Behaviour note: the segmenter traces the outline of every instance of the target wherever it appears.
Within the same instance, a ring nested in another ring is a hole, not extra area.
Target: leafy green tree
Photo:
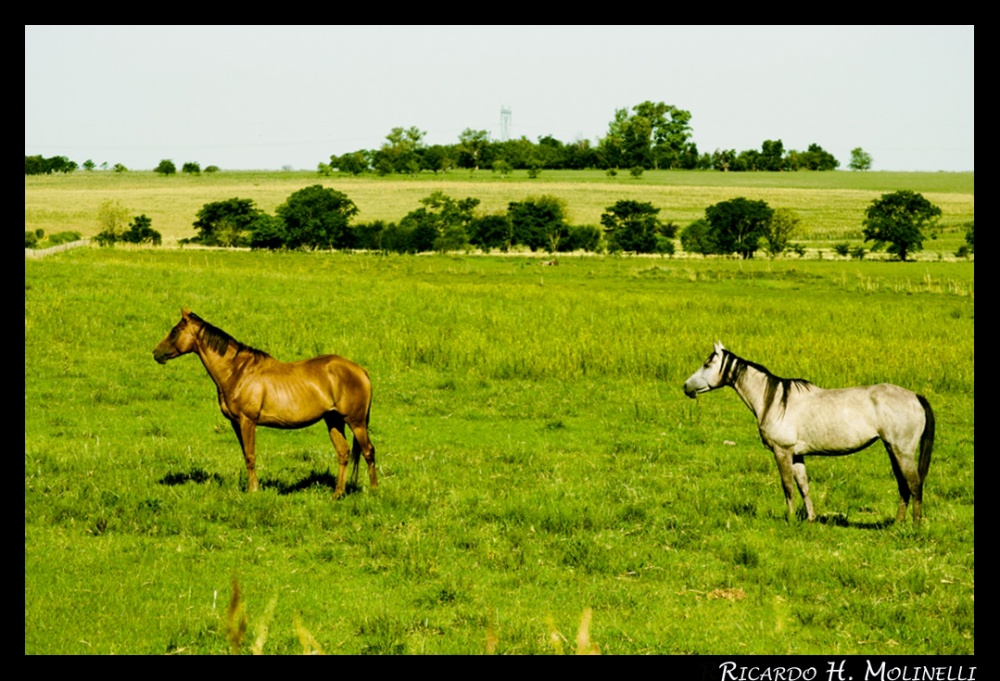
[[[793,210],[786,208],[778,208],[773,211],[772,218],[768,221],[763,238],[763,246],[771,258],[781,255],[788,247],[791,241],[800,231],[801,219]]]
[[[383,242],[383,238],[387,225],[383,220],[377,220],[369,223],[361,223],[353,225],[355,248],[372,251],[384,251]]]
[[[490,143],[488,147],[491,161],[490,165],[495,171],[500,161],[514,169],[525,169],[533,160],[538,158],[539,154],[538,147],[525,137]]]
[[[96,168],[95,162],[91,159],[87,159],[83,164],[84,171],[91,172]]]
[[[713,151],[712,157],[711,167],[716,170],[725,172],[731,170],[735,170],[737,155],[735,149],[727,150],[717,150]]]
[[[509,251],[512,240],[512,226],[509,217],[505,214],[493,214],[474,218],[470,224],[469,231],[470,243],[480,248],[486,253],[495,248],[503,252]]]
[[[220,168],[216,165],[208,165],[204,170],[205,173],[214,173],[219,172]]]
[[[186,174],[192,174],[199,175],[201,172],[201,168],[199,163],[195,162],[185,162],[182,166],[182,172]]]
[[[61,172],[65,174],[72,173],[78,169],[78,164],[64,156],[57,156],[49,159],[47,161],[53,172]]]
[[[65,156],[55,156],[47,158],[40,155],[30,156],[25,155],[25,175],[44,174],[50,174],[54,172],[70,173],[75,171],[79,167],[76,163]]]
[[[780,140],[765,140],[762,144],[762,150],[757,159],[756,170],[771,171],[780,171],[784,169],[784,151],[783,142]]]
[[[244,246],[249,244],[249,234],[252,230],[252,225],[263,212],[255,206],[254,200],[235,197],[223,201],[213,202],[203,205],[196,215],[197,219],[193,224],[200,234],[187,241],[210,246]]]
[[[458,156],[458,163],[460,167],[477,170],[483,162],[484,153],[489,145],[489,133],[485,130],[474,130],[467,128],[459,135]]]
[[[666,225],[659,220],[658,216],[660,209],[654,207],[651,203],[632,200],[620,200],[601,214],[601,220],[609,246],[614,251],[618,250],[639,253],[673,252],[671,241],[669,247],[656,237],[664,237],[669,241],[676,233],[676,226]]]
[[[596,226],[590,225],[568,226],[567,235],[559,241],[558,248],[560,252],[570,252],[582,250],[588,252],[596,252],[601,249],[602,229]]]
[[[851,150],[851,160],[849,164],[849,169],[856,171],[866,171],[871,169],[873,160],[870,154],[864,151],[860,146]]]
[[[695,145],[689,142],[691,131],[690,121],[692,116],[690,112],[662,102],[656,103],[647,101],[633,107],[634,114],[648,118],[652,128],[652,150],[653,168],[693,168],[692,155],[697,159],[697,150]]]
[[[276,209],[277,216],[283,221],[286,235],[286,246],[291,249],[302,248],[328,248],[345,249],[353,247],[353,234],[349,226],[350,219],[358,213],[358,208],[344,193],[318,185],[314,185],[300,190],[290,195],[286,201]]]
[[[509,202],[507,214],[512,226],[512,242],[527,246],[533,251],[541,249],[551,253],[557,251],[560,240],[568,233],[565,219],[566,211],[565,201],[549,194],[541,196],[530,196],[519,202]]]
[[[426,133],[413,126],[407,129],[396,127],[391,130],[381,148],[373,153],[373,162],[377,169],[384,169],[391,168],[391,172],[413,174],[419,172],[420,168],[419,152],[422,148],[422,140]]]
[[[717,243],[712,229],[712,225],[705,219],[699,219],[688,225],[681,233],[680,238],[682,247],[686,253],[699,253],[705,255],[716,254],[721,252]]]
[[[452,147],[439,144],[421,148],[418,152],[421,170],[430,170],[436,174],[439,172],[446,172],[456,165],[455,155]]]
[[[440,191],[436,191],[420,201],[422,207],[408,213],[400,222],[399,228],[407,235],[409,252],[424,252],[432,250],[457,250],[466,248],[469,242],[470,226],[474,218],[473,211],[479,203],[479,199],[471,198],[456,200]]]
[[[33,155],[31,156],[25,155],[25,175],[34,175],[46,173],[46,167],[44,157],[40,155]]]
[[[383,230],[381,234],[382,252],[405,253],[415,253],[411,243],[410,232],[400,224],[394,223],[389,223]]]
[[[831,154],[815,143],[809,145],[808,150],[804,152],[796,151],[789,151],[784,162],[788,170],[800,170],[805,169],[809,170],[822,171],[835,170],[840,164],[838,160]]]
[[[866,216],[863,222],[863,233],[866,242],[873,241],[876,248],[886,247],[888,252],[896,255],[901,261],[905,261],[908,255],[922,249],[925,231],[934,226],[941,215],[941,209],[933,204],[920,194],[909,190],[900,190],[892,193],[884,194],[878,199],[873,200],[866,210]]]
[[[714,239],[720,253],[737,253],[744,259],[753,257],[767,231],[767,226],[772,216],[773,212],[763,200],[751,200],[739,197],[728,201],[724,201],[710,206],[705,210],[706,218],[711,225]]]
[[[343,172],[347,172],[356,176],[368,170],[370,166],[370,161],[368,153],[363,150],[359,150],[339,157],[335,156],[331,156],[330,165],[338,169]]]
[[[120,201],[108,199],[101,203],[98,209],[97,218],[100,228],[99,232],[95,239],[99,245],[110,245],[119,240],[125,231],[130,218],[130,212]]]
[[[400,222],[399,227],[406,235],[406,251],[418,253],[427,252],[434,250],[436,240],[442,235],[443,227],[443,222],[440,215],[429,210],[425,207],[421,207],[407,214]]]
[[[593,147],[589,139],[580,138],[571,143],[564,145],[563,150],[564,158],[563,165],[557,166],[553,164],[549,164],[550,167],[559,167],[570,169],[582,169],[599,167],[599,159],[597,149]]]
[[[528,157],[527,168],[537,167],[540,171],[543,168],[563,168],[568,167],[569,157],[572,152],[569,146],[549,135],[539,137],[538,144],[533,147],[533,153]]]
[[[503,178],[507,178],[512,171],[511,165],[505,160],[501,158],[494,161],[492,165],[492,172],[497,173]]]
[[[129,227],[121,236],[122,241],[135,244],[149,243],[153,245],[160,245],[163,241],[160,233],[151,227],[151,219],[144,214],[135,217],[131,223],[130,221]]]
[[[614,119],[610,122],[607,135],[598,142],[598,150],[605,168],[625,168],[652,164],[651,148],[652,124],[646,117],[630,117],[627,108],[615,110]]]
[[[605,168],[671,168],[694,167],[697,157],[696,147],[688,141],[691,134],[691,113],[661,102],[645,101],[633,107],[631,116],[627,109],[618,109],[609,125],[608,134],[599,141],[598,152]]]
[[[113,172],[117,173],[121,173],[128,172],[127,167],[120,163],[115,163],[113,167]]]
[[[167,176],[177,173],[176,167],[172,160],[164,159],[159,162],[158,166],[153,170],[157,173]]]
[[[280,218],[261,212],[248,226],[248,235],[247,239],[249,247],[256,250],[279,250],[287,246],[288,236],[284,223]]]

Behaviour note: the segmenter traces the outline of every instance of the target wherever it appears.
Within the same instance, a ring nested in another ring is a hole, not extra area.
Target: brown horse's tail
[[[935,431],[935,418],[933,412],[929,403],[924,396],[918,394],[917,398],[924,410],[925,416],[925,425],[920,442],[920,452],[918,464],[918,471],[921,484],[927,476],[931,460]]]

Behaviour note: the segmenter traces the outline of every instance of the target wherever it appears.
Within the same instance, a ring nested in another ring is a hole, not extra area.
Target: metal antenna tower
[[[510,138],[510,132],[511,110],[509,107],[501,106],[501,141],[508,141]]]

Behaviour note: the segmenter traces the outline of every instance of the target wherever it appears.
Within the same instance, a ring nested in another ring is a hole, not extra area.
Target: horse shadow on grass
[[[208,482],[213,482],[220,485],[223,483],[223,477],[217,473],[210,473],[199,467],[194,467],[188,472],[170,472],[163,476],[157,483],[168,486],[175,486],[184,484],[191,482],[202,484]]]
[[[336,490],[337,476],[331,473],[328,469],[324,471],[318,471],[314,469],[303,478],[297,481],[289,482],[282,480],[261,480],[261,488],[266,489],[273,489],[280,495],[286,495],[304,491],[315,487],[326,488],[332,493]],[[360,485],[348,480],[345,490],[345,496],[360,490]]]
[[[286,495],[304,491],[316,487],[326,488],[332,493],[336,490],[337,477],[328,470],[322,471],[313,470],[302,479],[290,482],[283,480],[260,479],[260,485],[261,489],[273,489],[280,495]],[[201,484],[211,482],[221,486],[225,481],[219,473],[210,473],[196,466],[187,472],[170,472],[163,476],[158,482],[163,485],[172,486],[182,485],[190,482]],[[352,494],[360,489],[360,485],[349,481],[346,486],[345,494]],[[242,480],[242,485],[245,490],[246,480]]]
[[[827,514],[818,514],[816,518],[816,522],[826,525],[866,530],[883,530],[896,524],[894,518],[888,518],[876,521],[851,521],[846,514],[840,513],[829,513]]]

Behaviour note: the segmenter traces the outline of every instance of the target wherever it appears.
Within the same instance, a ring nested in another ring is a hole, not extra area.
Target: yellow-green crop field
[[[570,224],[600,224],[600,214],[620,199],[647,201],[661,209],[660,218],[682,226],[703,217],[706,206],[737,197],[765,200],[772,208],[793,208],[802,218],[805,242],[860,241],[865,208],[882,194],[906,188],[918,191],[943,210],[941,239],[925,243],[926,250],[950,254],[961,242],[965,224],[974,218],[974,173],[858,173],[836,172],[762,173],[725,173],[702,171],[649,171],[638,180],[622,177],[610,178],[598,171],[552,171],[533,181],[516,172],[505,181],[484,171],[476,175],[454,170],[446,174],[408,177],[322,177],[306,172],[224,172],[210,175],[162,177],[151,172],[112,173],[100,172],[25,177],[25,230],[76,230],[89,237],[99,231],[96,215],[101,202],[117,199],[136,214],[147,214],[168,243],[196,234],[192,224],[199,209],[206,203],[236,197],[253,199],[260,208],[270,213],[298,189],[319,183],[347,194],[361,209],[355,221],[397,221],[420,205],[419,200],[438,190],[456,199],[470,197],[481,199],[479,210],[485,213],[505,211],[509,202],[547,193],[566,200]]]

